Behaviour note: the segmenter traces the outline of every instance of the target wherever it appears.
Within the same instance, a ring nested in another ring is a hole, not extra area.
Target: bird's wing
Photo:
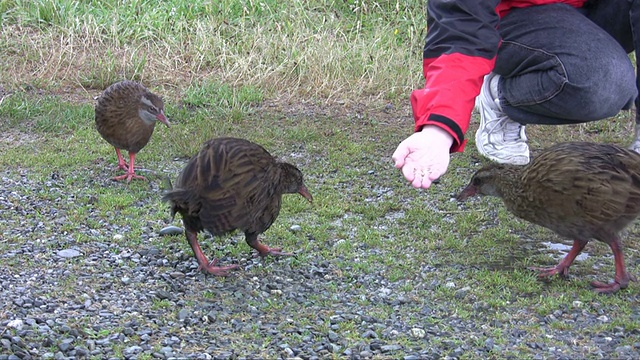
[[[586,218],[588,224],[601,224],[610,222],[624,214],[637,213],[640,209],[640,155],[630,151],[616,147],[602,145],[591,151],[586,152],[571,148],[567,148],[541,155],[541,159],[536,159],[523,175],[524,186],[537,189],[529,192],[529,200],[549,216],[563,217],[566,222],[571,223],[573,219],[582,219],[582,224]]]
[[[228,138],[212,141],[205,145],[198,155],[186,166],[179,180],[180,183],[189,184],[192,192],[196,194],[202,206],[199,216],[204,224],[208,224],[207,228],[213,227],[215,232],[226,232],[237,228],[244,229],[255,216],[256,206],[265,203],[268,199],[270,189],[267,169],[272,166],[273,158],[262,147],[244,140]]]

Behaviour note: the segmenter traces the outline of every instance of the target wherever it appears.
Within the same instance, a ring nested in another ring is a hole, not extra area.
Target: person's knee
[[[607,118],[615,115],[621,110],[630,108],[638,95],[635,72],[628,58],[616,60],[609,59],[606,63],[595,64],[593,69],[587,77],[583,77],[583,82],[573,83],[570,76],[567,86],[574,87],[579,98],[579,104],[585,105],[575,110],[579,113],[583,110],[585,114],[576,114],[586,120],[595,120]]]
[[[601,119],[615,116],[621,110],[626,109],[630,109],[638,95],[638,92],[635,83],[635,76],[631,75],[625,79],[620,79],[612,80],[609,84],[593,89],[595,91],[587,92],[585,101],[589,101],[599,105],[595,108],[600,111],[590,115],[595,119]]]

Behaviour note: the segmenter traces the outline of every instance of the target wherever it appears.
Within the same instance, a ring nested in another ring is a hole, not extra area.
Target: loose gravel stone
[[[380,347],[381,352],[384,353],[392,352],[397,351],[402,349],[402,346],[400,345],[384,345]]]
[[[184,232],[183,228],[175,226],[166,226],[159,231],[158,234],[162,236],[180,235]]]
[[[14,328],[18,330],[22,330],[24,323],[23,321],[19,319],[16,319],[11,321],[5,326],[12,328]]]
[[[378,338],[378,336],[375,331],[371,330],[368,330],[364,332],[361,337],[367,339],[365,338],[376,339]]]
[[[184,321],[186,319],[190,316],[190,311],[186,309],[181,309],[178,313],[178,318],[180,321]]]
[[[77,257],[82,255],[80,251],[73,249],[62,249],[64,250],[59,250],[57,253],[58,256],[62,258],[72,258]]]
[[[412,328],[411,331],[411,336],[415,338],[423,338],[427,335],[426,334],[425,330],[418,328]]]

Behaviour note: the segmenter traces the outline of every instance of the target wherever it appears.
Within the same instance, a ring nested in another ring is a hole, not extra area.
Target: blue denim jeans
[[[501,75],[499,86],[500,100],[504,111],[513,120],[523,124],[568,124],[599,120],[613,116],[623,109],[630,109],[638,97],[638,87],[634,67],[627,53],[636,49],[632,28],[640,38],[640,0],[600,0],[592,6],[579,9],[563,4],[555,4],[513,9],[500,21],[499,30],[503,40],[496,59],[495,72]]]

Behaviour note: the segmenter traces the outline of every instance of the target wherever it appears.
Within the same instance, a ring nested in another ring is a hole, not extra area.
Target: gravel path
[[[232,241],[212,242],[204,252],[222,251],[221,264],[239,263],[242,267],[226,279],[199,274],[196,263],[183,238],[160,237],[157,232],[168,224],[168,209],[158,207],[135,242],[126,239],[131,230],[117,221],[118,209],[108,214],[99,213],[92,190],[75,187],[55,173],[45,179],[32,179],[29,173],[8,170],[1,174],[0,207],[2,214],[0,232],[0,359],[175,359],[184,358],[207,359],[314,359],[337,358],[366,359],[512,358],[557,359],[601,358],[640,359],[640,330],[614,326],[614,331],[585,334],[580,329],[593,328],[610,321],[608,310],[599,307],[598,301],[587,304],[577,300],[545,317],[537,314],[536,309],[521,309],[508,304],[498,308],[475,296],[472,286],[465,285],[477,270],[460,264],[438,269],[426,259],[420,263],[419,278],[390,282],[383,268],[368,273],[358,270],[358,259],[377,254],[381,250],[371,247],[354,248],[355,258],[345,259],[339,255],[329,259],[314,255],[314,249],[296,258],[258,260],[246,253],[239,256],[224,251],[244,241],[242,236],[234,236]],[[139,207],[157,207],[157,188],[151,182],[148,197],[140,201]],[[616,295],[636,304],[630,316],[640,322],[637,294],[627,291]],[[435,288],[450,288],[450,297],[444,299],[436,296]],[[458,312],[460,303],[472,310],[469,316]],[[92,186],[121,186],[107,181]],[[531,324],[538,324],[540,331],[532,335]],[[78,203],[85,210],[77,212]]]

